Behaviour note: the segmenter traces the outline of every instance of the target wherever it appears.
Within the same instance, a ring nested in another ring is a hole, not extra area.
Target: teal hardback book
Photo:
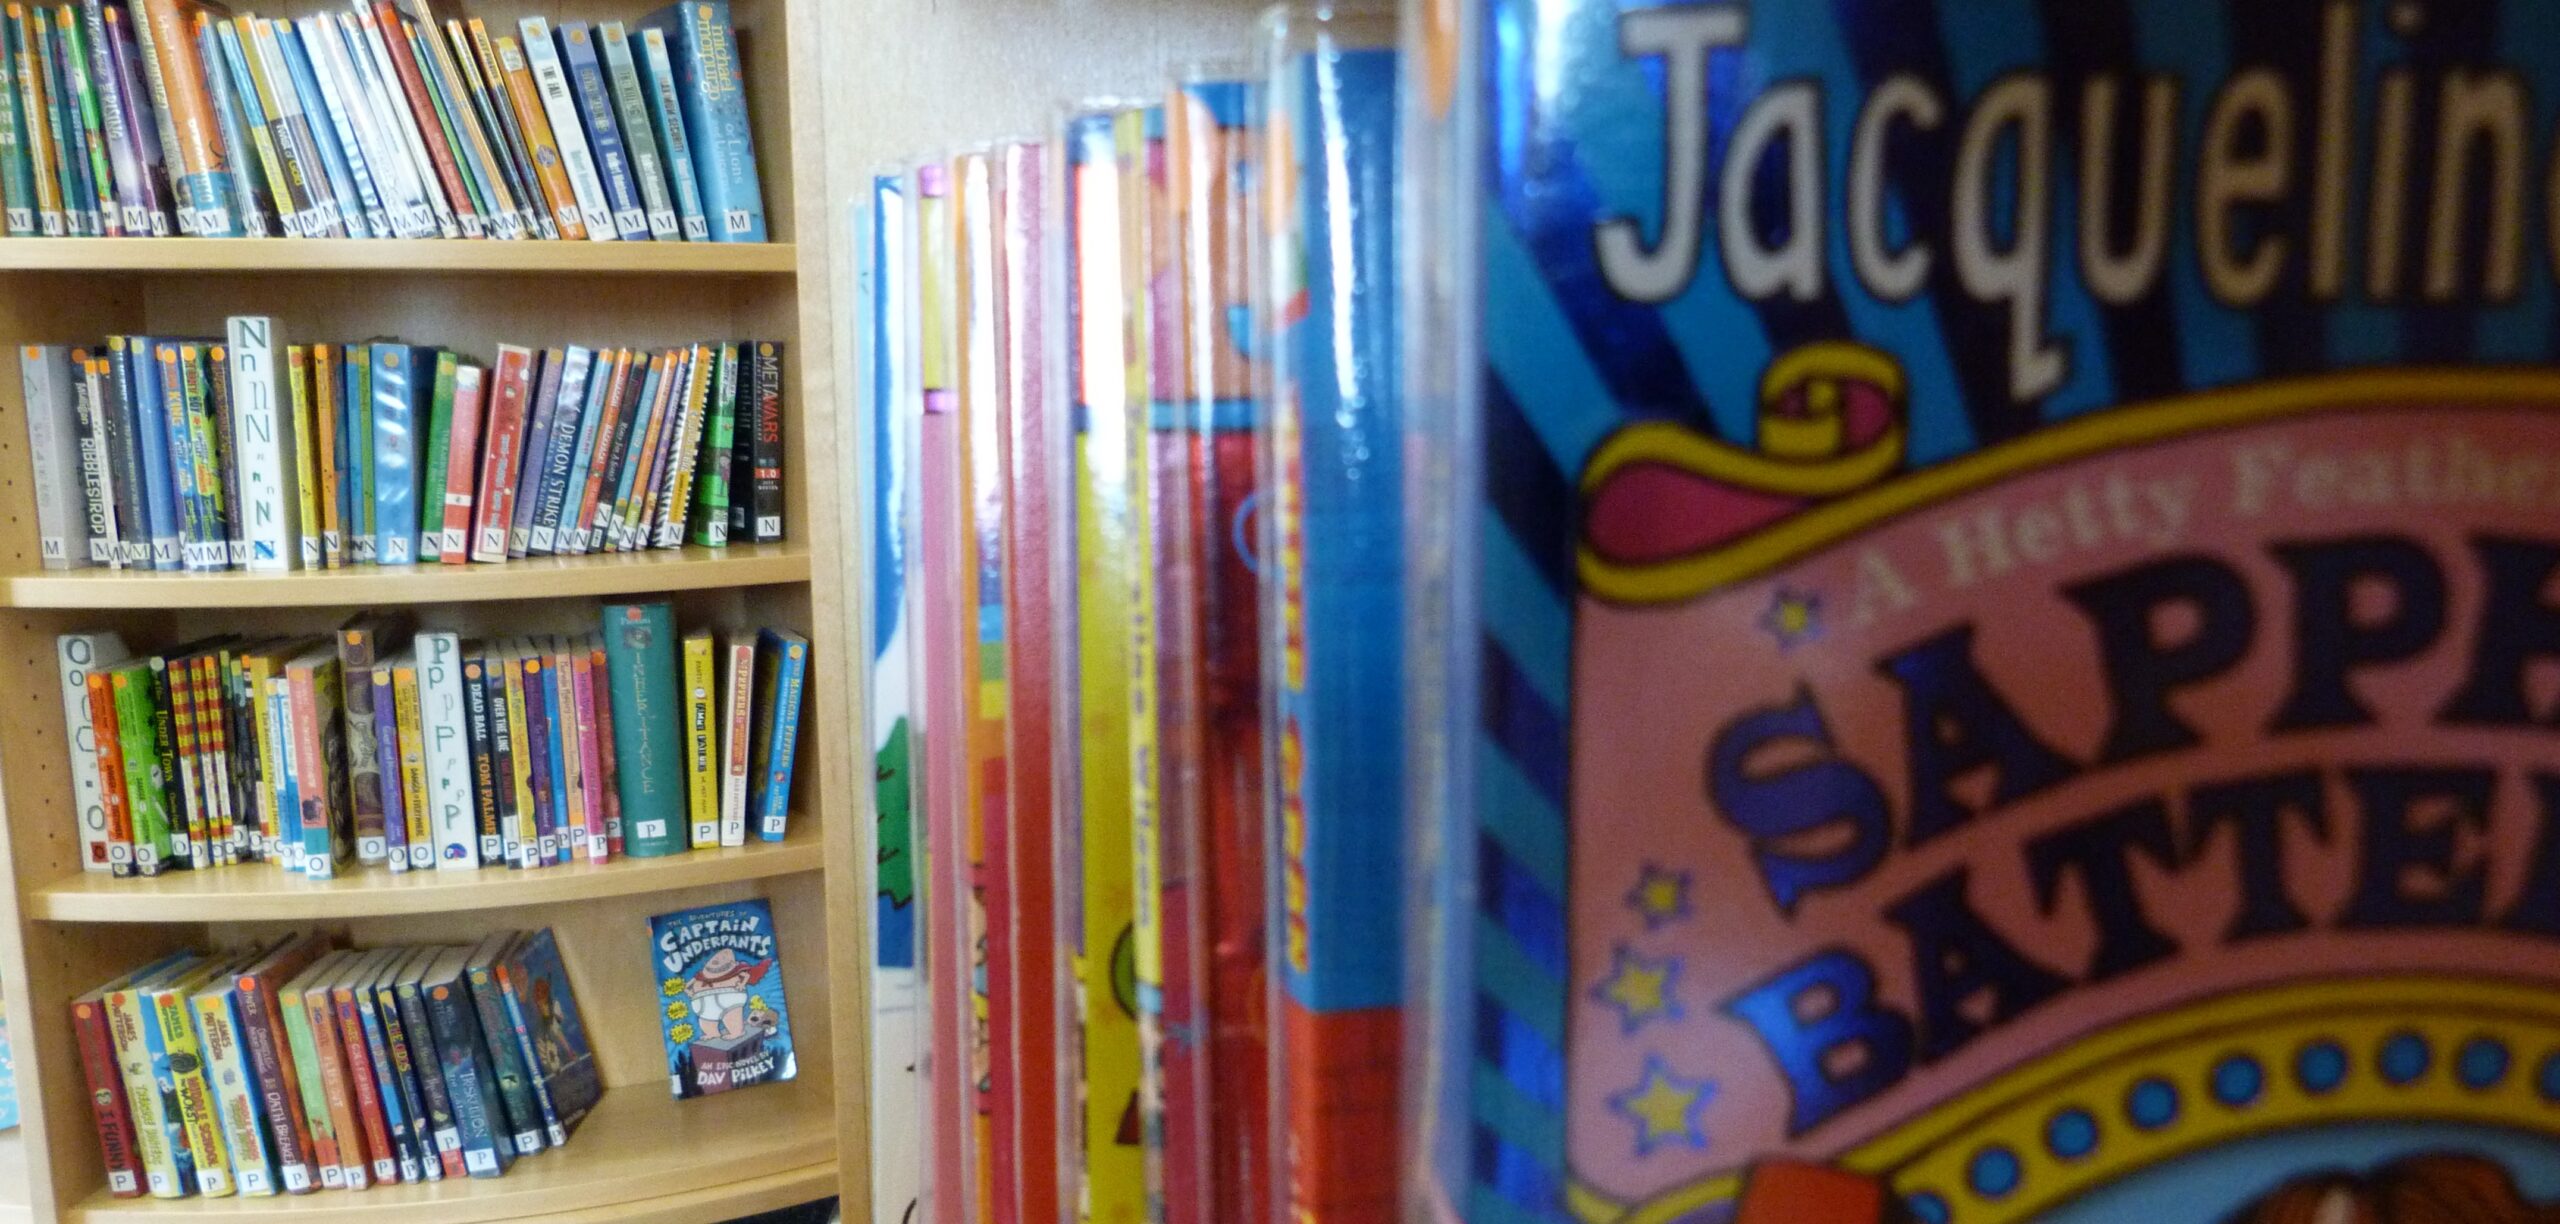
[[[626,852],[634,857],[663,856],[689,849],[682,733],[679,712],[682,701],[677,678],[677,634],[670,605],[663,603],[607,606],[602,614],[617,767],[616,787],[624,818]]]

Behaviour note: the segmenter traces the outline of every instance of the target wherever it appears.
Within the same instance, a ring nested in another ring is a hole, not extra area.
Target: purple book
[[[372,714],[375,727],[376,760],[379,771],[387,866],[394,871],[405,871],[419,865],[408,843],[405,789],[402,782],[400,750],[392,666],[386,664],[374,667],[371,681],[373,693]],[[424,866],[433,867],[431,845]]]
[[[541,355],[542,368],[530,414],[518,478],[508,546],[510,558],[527,556],[539,496],[540,482],[548,460],[565,363],[565,352],[560,349],[547,349]]]
[[[533,831],[537,845],[528,849],[528,856],[536,866],[550,865],[557,857],[559,826],[548,742],[552,731],[550,658],[537,649],[527,656],[524,666],[524,706],[527,724],[525,735],[533,801]]]

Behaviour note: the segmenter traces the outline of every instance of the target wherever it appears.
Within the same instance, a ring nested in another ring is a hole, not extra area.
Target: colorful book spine
[[[72,1006],[72,1028],[90,1101],[93,1123],[101,1148],[102,1166],[109,1194],[120,1199],[143,1195],[145,1173],[138,1148],[139,1141],[102,992],[94,992],[75,1000]]]
[[[340,435],[344,467],[341,485],[343,525],[349,559],[355,565],[379,563],[377,474],[375,432],[377,374],[372,344],[347,344],[343,352],[345,382],[339,402],[341,416]]]
[[[441,1054],[420,984],[426,967],[438,954],[436,949],[422,949],[399,973],[393,985],[403,1030],[409,1037],[409,1045],[427,1115],[429,1134],[444,1178],[460,1178],[469,1175],[464,1163],[461,1133],[449,1086],[443,1071]]]
[[[476,500],[477,527],[471,555],[475,562],[501,562],[508,559],[510,533],[532,375],[533,352],[517,346],[500,346],[498,359],[492,373],[492,397],[481,454],[481,475]]]
[[[491,41],[506,100],[526,142],[526,151],[554,226],[562,240],[584,241],[588,236],[578,196],[566,169],[566,150],[554,136],[543,93],[516,37],[501,35]],[[476,30],[482,25],[476,18],[472,24]]]
[[[688,797],[692,848],[699,849],[718,846],[720,830],[720,794],[718,752],[720,725],[714,723],[714,707],[726,705],[714,698],[714,639],[708,629],[687,632],[682,639],[682,656]]]
[[[208,1197],[225,1197],[232,1193],[229,1165],[204,1081],[184,991],[192,983],[201,979],[208,966],[201,961],[186,970],[158,978],[137,988],[141,1032],[154,1089],[160,1103],[161,1121],[177,1180],[190,1193]]]
[[[651,122],[654,126],[685,240],[698,242],[712,240],[690,139],[663,29],[643,29],[638,32],[640,66],[645,73]]]
[[[402,1152],[402,1180],[412,1183],[443,1180],[444,1170],[434,1145],[425,1102],[392,985],[400,968],[414,956],[415,949],[399,949],[386,956],[357,987],[357,1002],[379,1079],[385,1083],[386,1114],[396,1105],[396,1118],[388,1119],[396,1128],[397,1142]]]
[[[428,632],[416,637],[430,807],[439,869],[470,870],[480,866],[465,708],[461,689],[464,664],[458,635],[450,632]]]
[[[328,1151],[334,1153],[339,1187],[354,1190],[366,1189],[372,1182],[372,1163],[356,1101],[347,1052],[337,1020],[333,988],[336,978],[344,974],[360,954],[350,953],[321,963],[318,977],[304,980],[300,1000],[306,1036],[328,1120]]]
[[[412,651],[397,658],[390,669],[397,724],[400,790],[407,823],[408,859],[412,870],[433,870],[441,860],[433,823],[434,797],[429,782],[429,760],[424,719],[424,697],[420,688],[418,656]]]
[[[558,52],[549,23],[537,16],[519,20],[520,48],[537,91],[580,213],[580,223],[590,241],[615,241],[622,236],[578,111],[575,89]]]
[[[321,1188],[348,1188],[346,1172],[339,1149],[338,1114],[334,1111],[319,1039],[313,1025],[309,1005],[310,987],[344,959],[345,953],[329,953],[306,966],[301,973],[270,980],[292,1077],[299,1093],[300,1130],[309,1137],[311,1159]]]
[[[440,562],[451,565],[467,564],[471,560],[472,528],[480,438],[488,386],[485,368],[460,364],[455,369],[449,445],[441,503]]]
[[[82,841],[81,861],[84,872],[114,873],[114,850],[107,787],[91,693],[91,678],[126,660],[128,652],[120,636],[112,633],[83,633],[58,636],[56,654],[76,818]]]
[[[374,0],[366,15],[368,36],[374,41],[377,58],[386,66],[385,85],[398,97],[405,97],[425,154],[463,236],[476,239],[484,235],[484,220],[465,181],[461,152],[455,148],[439,116],[438,106],[405,28],[404,18],[392,0]]]
[[[528,752],[527,773],[534,819],[529,848],[530,867],[550,865],[558,855],[560,822],[555,762],[558,727],[552,708],[549,663],[536,648],[526,653],[521,671],[525,712],[525,740]]]
[[[55,175],[55,130],[45,100],[45,81],[40,48],[34,36],[33,19],[23,6],[11,5],[7,11],[8,52],[17,69],[15,77],[25,129],[24,151],[28,154],[38,232],[47,237],[65,236],[66,230],[58,179]]]
[[[381,771],[375,706],[375,672],[388,626],[380,617],[361,617],[338,631],[338,640],[348,773],[347,784],[358,864],[383,864],[388,853],[386,786],[397,786],[396,777]]]
[[[144,49],[147,64],[154,66],[152,93],[174,136],[170,153],[179,172],[175,175],[183,231],[202,237],[237,237],[243,235],[229,206],[227,168],[219,129],[212,116],[204,69],[193,34],[190,6],[179,0],[135,0],[149,43]]]
[[[110,676],[103,670],[92,670],[87,678],[89,733],[96,746],[106,831],[109,872],[115,878],[129,877],[137,872],[132,814],[127,795],[127,782],[121,746],[121,724]]]
[[[419,413],[420,391],[432,393],[432,367],[418,368],[418,351],[403,345],[378,343],[371,346],[373,507],[377,562],[388,566],[415,562],[419,517]]]
[[[278,1184],[289,1194],[307,1193],[320,1185],[309,1142],[304,1099],[278,989],[327,952],[324,938],[307,936],[242,971],[233,981],[241,1043],[248,1056],[265,1122],[263,1133],[271,1144]]]
[[[760,692],[757,703],[761,720],[756,729],[751,781],[755,789],[753,819],[757,838],[771,843],[784,840],[788,828],[796,752],[808,666],[809,644],[806,638],[792,631],[768,628],[759,634],[759,652],[770,660],[767,691]]]
[[[648,241],[651,236],[645,206],[632,173],[633,166],[618,123],[611,89],[590,30],[585,22],[563,22],[555,31],[561,65],[566,74],[579,120],[583,125],[617,234],[624,241]]]
[[[726,0],[683,0],[648,17],[641,26],[664,34],[706,214],[718,242],[759,242],[767,240],[765,209],[729,7]]]
[[[364,1024],[362,999],[371,997],[367,983],[380,964],[384,953],[378,950],[361,953],[329,987],[330,1003],[347,1069],[349,1089],[357,1121],[363,1132],[373,1180],[387,1186],[415,1179],[415,1152],[404,1152],[394,1093],[388,1090],[375,1055],[378,1036]]]
[[[512,500],[508,553],[512,559],[529,555],[543,472],[549,461],[555,421],[560,411],[560,396],[566,372],[566,351],[558,348],[541,351],[536,365],[537,375],[528,408]]]
[[[108,396],[110,385],[104,360],[95,349],[74,348],[71,355],[76,379],[74,408],[91,564],[121,569],[124,565],[116,507],[115,477],[110,455],[108,416],[115,410]]]
[[[741,421],[742,440],[750,449],[752,461],[743,474],[733,473],[732,482],[744,482],[753,543],[778,543],[785,538],[783,474],[783,356],[781,343],[762,340],[751,345],[752,378],[746,380],[753,416]],[[742,496],[733,486],[732,499]]]
[[[232,1178],[242,1196],[271,1196],[278,1192],[273,1155],[262,1121],[258,1089],[238,1024],[236,986],[220,978],[191,999],[203,1063],[222,1143],[230,1159]]]
[[[560,235],[519,128],[483,22],[447,19],[445,27],[449,49],[492,152],[515,199],[520,226],[529,237],[556,241]]]
[[[418,391],[418,473],[416,491],[415,557],[418,563],[442,562],[445,541],[445,501],[452,455],[452,419],[460,365],[459,357],[448,350],[422,350],[431,354],[431,366],[422,365],[416,375],[424,382]]]
[[[474,654],[467,657],[464,668],[464,692],[473,781],[478,854],[482,863],[504,862],[492,741],[492,723],[487,674],[490,665],[484,655]]]
[[[597,27],[596,38],[630,165],[632,177],[645,210],[649,236],[658,241],[681,241],[678,211],[670,190],[661,148],[653,132],[647,93],[640,77],[637,62],[623,22],[605,22]]]
[[[602,612],[616,757],[616,787],[625,824],[625,851],[636,858],[678,853],[687,848],[682,747],[677,731],[680,706],[676,659],[677,644],[671,606],[661,603],[644,605],[607,605]]]
[[[430,965],[422,985],[461,1139],[466,1171],[472,1177],[499,1177],[516,1157],[515,1144],[504,1132],[503,1107],[464,971],[466,949],[450,949]]]
[[[758,641],[741,633],[722,649],[722,684],[720,700],[719,821],[717,843],[723,846],[741,846],[746,843],[752,789],[752,746],[754,731]]]
[[[10,237],[30,237],[38,235],[35,178],[28,148],[29,135],[26,124],[29,116],[20,94],[19,58],[16,48],[20,18],[0,13],[0,201],[5,201],[5,228]]]
[[[602,681],[601,666],[583,641],[574,644],[567,666],[572,675],[572,708],[576,711],[579,736],[580,777],[583,794],[584,836],[589,858],[602,864],[613,855],[613,840],[609,829],[608,798],[612,788],[609,773],[609,732],[599,721],[600,710],[610,701],[610,692],[600,695],[596,689]]]
[[[549,418],[547,436],[540,449],[539,476],[531,504],[529,555],[552,555],[558,551],[559,530],[564,515],[577,451],[578,431],[585,418],[596,364],[594,350],[572,345],[561,351],[565,359],[554,409]],[[534,457],[529,447],[528,461]]]
[[[512,931],[489,934],[472,947],[466,961],[466,976],[511,1139],[519,1156],[538,1152],[549,1144],[547,1125],[534,1093],[526,1050],[519,1042],[496,975],[497,962],[521,935]]]

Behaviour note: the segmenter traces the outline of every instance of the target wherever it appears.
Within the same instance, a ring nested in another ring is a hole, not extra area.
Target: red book
[[[313,935],[276,951],[234,978],[241,1042],[258,1079],[261,1106],[276,1153],[279,1179],[287,1193],[307,1193],[320,1184],[300,1087],[299,1067],[292,1055],[277,990],[327,952],[327,938]]]
[[[402,1180],[380,1095],[386,1086],[376,1076],[355,995],[356,983],[368,979],[379,965],[379,958],[368,954],[351,963],[354,967],[331,986],[330,995],[343,1050],[353,1104],[371,1157],[371,1170],[376,1180],[384,1184],[396,1184]]]
[[[526,420],[526,407],[532,384],[532,351],[521,347],[501,346],[495,367],[477,499],[477,524],[471,551],[471,560],[496,563],[506,561]]]
[[[572,679],[581,790],[586,823],[585,830],[588,855],[595,862],[606,862],[614,851],[607,824],[606,795],[614,789],[605,774],[606,750],[599,742],[604,735],[598,716],[609,707],[609,693],[599,692],[598,680],[603,673],[600,665],[585,649],[574,649],[565,656]]]
[[[444,194],[466,237],[483,237],[481,222],[463,178],[455,153],[444,138],[442,126],[434,119],[438,113],[407,36],[407,24],[393,0],[375,0],[372,9],[373,33],[378,34],[414,116],[418,117],[417,127]]]
[[[588,534],[594,522],[609,446],[608,442],[619,419],[628,380],[634,364],[628,350],[599,355],[597,377],[606,379],[606,389],[587,445],[590,466],[584,471],[571,473],[572,484],[558,525],[559,551],[579,554],[588,551]],[[603,367],[610,361],[609,374]]]
[[[594,711],[597,747],[605,781],[603,796],[607,840],[610,855],[624,854],[623,824],[619,803],[619,787],[613,784],[617,769],[613,723],[609,695],[609,673],[603,648],[600,642],[589,648],[589,664],[596,679],[597,695]]]
[[[101,1148],[108,1187],[114,1198],[138,1197],[144,1193],[144,1175],[137,1147],[137,1139],[104,1008],[96,996],[104,990],[77,999],[72,1006],[74,1030]]]
[[[439,559],[443,564],[460,565],[471,561],[473,519],[479,460],[479,442],[488,371],[468,364],[457,366],[446,472],[446,486],[442,491],[442,535]]]
[[[104,671],[94,670],[85,678],[102,787],[102,799],[108,832],[111,875],[126,876],[133,874],[132,819],[125,788],[120,731],[117,722],[110,680]]]
[[[368,1159],[341,1044],[329,979],[325,977],[306,989],[300,1001],[310,1030],[330,1118],[329,1138],[314,1137],[320,1157],[338,1167],[342,1189],[364,1189],[370,1184]],[[333,962],[342,971],[349,962],[345,957]]]
[[[1052,778],[1059,748],[1052,722],[1059,678],[1055,655],[1056,605],[1071,594],[1059,582],[1050,548],[1063,526],[1050,486],[1059,473],[1051,452],[1064,448],[1055,401],[1034,373],[1050,339],[1041,218],[1045,180],[1039,146],[1019,145],[1005,149],[998,226],[1008,245],[1035,255],[1007,261],[999,289],[999,367],[1009,371],[1001,464],[1009,505],[1004,583],[1008,742],[1005,755],[1010,835],[997,861],[1011,913],[1011,939],[990,950],[990,971],[1007,984],[1014,1037],[992,1053],[1013,1065],[1007,1076],[1015,1092],[996,1101],[996,1125],[1011,1137],[1022,1222],[1060,1219],[1059,1179],[1045,1174],[1059,1164],[1060,1085],[1050,1055],[1059,1048],[1055,841]]]

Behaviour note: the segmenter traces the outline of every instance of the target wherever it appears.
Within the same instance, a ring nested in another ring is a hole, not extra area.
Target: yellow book
[[[414,653],[404,652],[392,662],[393,694],[400,763],[398,780],[403,800],[404,836],[409,846],[433,845],[435,838],[429,809],[422,702]]]
[[[561,638],[547,640],[548,675],[553,686],[555,709],[562,712],[558,718],[556,732],[561,744],[561,776],[554,780],[562,819],[561,845],[568,858],[576,859],[581,849],[590,847],[588,857],[595,857],[586,831],[590,828],[584,785],[584,764],[580,750],[581,738],[591,732],[577,720],[575,661]],[[593,826],[601,829],[601,820]]]
[[[168,1079],[195,1168],[195,1192],[204,1197],[228,1197],[234,1193],[228,1147],[209,1081],[204,1074],[189,999],[215,973],[237,962],[233,958],[217,957],[200,964],[181,976],[149,990],[145,996],[157,1019],[160,1046],[152,1051],[156,1078],[165,1058]]]
[[[310,346],[292,345],[287,348],[287,367],[295,438],[297,494],[300,518],[300,564],[305,570],[323,567],[320,512],[321,490],[316,463],[313,400],[311,396],[312,360]]]
[[[271,77],[259,48],[258,34],[259,20],[253,13],[232,17],[230,24],[242,50],[241,65],[248,73],[251,87],[263,115],[280,115]],[[244,124],[247,137],[257,155],[253,160],[265,178],[280,214],[290,210],[293,198],[285,162],[275,144],[270,124]],[[300,217],[291,219],[295,226],[300,225]]]
[[[508,721],[508,751],[512,775],[502,783],[511,786],[515,799],[514,813],[509,821],[508,841],[513,850],[512,861],[522,866],[536,866],[541,847],[535,822],[525,701],[528,657],[523,642],[512,642],[505,659],[503,675]]]
[[[247,679],[250,696],[249,704],[259,766],[260,785],[254,786],[257,853],[263,858],[274,860],[279,829],[275,783],[280,763],[267,693],[275,672],[273,656],[264,650],[241,656],[240,665]]]
[[[710,630],[700,629],[685,634],[681,642],[687,740],[687,773],[692,846],[697,849],[716,847],[720,844],[720,798],[717,737],[714,729],[715,643]]]

